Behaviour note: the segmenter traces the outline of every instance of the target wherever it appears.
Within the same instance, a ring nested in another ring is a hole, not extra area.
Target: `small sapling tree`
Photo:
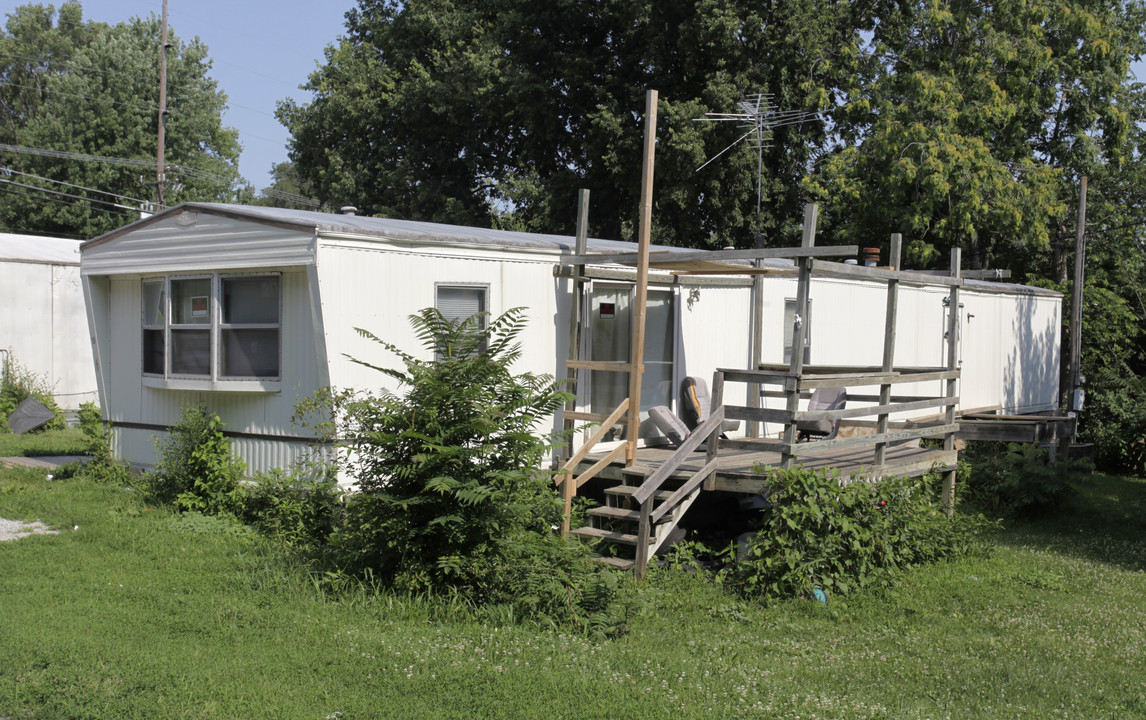
[[[550,473],[539,469],[551,444],[536,434],[542,421],[551,415],[570,397],[550,375],[513,374],[509,366],[521,355],[517,339],[525,324],[523,309],[510,310],[485,326],[480,316],[453,323],[431,307],[411,317],[411,323],[431,359],[417,358],[361,329],[357,332],[399,357],[404,369],[391,369],[356,360],[396,380],[406,393],[359,394],[344,406],[343,428],[348,452],[347,469],[358,485],[347,506],[347,521],[331,540],[348,570],[368,571],[399,591],[456,594],[474,603],[508,603],[532,615],[594,615],[607,605],[616,583],[590,564],[576,546],[553,533],[561,511]],[[539,573],[561,580],[551,593],[540,592]]]

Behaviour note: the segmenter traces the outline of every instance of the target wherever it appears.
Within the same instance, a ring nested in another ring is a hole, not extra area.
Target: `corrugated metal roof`
[[[549,251],[566,254],[575,252],[575,238],[571,236],[498,230],[425,222],[268,207],[210,203],[184,203],[91,240],[84,247],[101,243],[141,227],[184,212],[203,212],[274,225],[288,225],[322,234],[345,234],[422,242],[488,246],[512,249]],[[588,244],[589,253],[611,253],[634,252],[636,243],[590,238]],[[694,252],[689,249],[655,246],[658,250],[670,252]]]
[[[0,261],[69,265],[80,265],[79,247],[82,241],[60,238],[0,233]]]
[[[481,245],[498,248],[571,254],[575,252],[575,238],[571,236],[510,231],[415,221],[269,207],[213,203],[183,203],[145,219],[137,221],[85,243],[84,248],[101,243],[172,216],[188,212],[201,212],[272,225],[285,226],[319,234],[341,234],[425,243],[457,245]],[[1033,295],[1062,296],[1056,291],[1018,284],[968,279],[964,282],[967,287],[985,291]],[[635,243],[595,238],[589,238],[587,243],[589,254],[633,253],[638,248]],[[767,258],[762,264],[781,273],[795,271],[795,263],[790,259]],[[694,249],[654,245],[649,249],[655,252],[678,252],[695,253]],[[733,266],[749,264],[731,260],[720,260],[719,251],[713,251],[713,261]]]

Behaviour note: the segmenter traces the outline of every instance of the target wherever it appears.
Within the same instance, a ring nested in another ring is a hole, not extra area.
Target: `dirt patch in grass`
[[[0,518],[0,542],[14,540],[37,534],[59,534],[59,531],[50,528],[38,521],[28,523],[21,521],[11,520]]]

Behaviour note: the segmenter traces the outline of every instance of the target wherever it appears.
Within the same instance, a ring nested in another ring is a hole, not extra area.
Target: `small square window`
[[[478,329],[484,330],[488,323],[488,286],[480,285],[437,285],[436,290],[435,307],[445,319],[456,324],[467,322],[476,315]],[[444,354],[440,348],[435,356],[440,360]],[[484,352],[486,348],[484,342],[477,352]]]

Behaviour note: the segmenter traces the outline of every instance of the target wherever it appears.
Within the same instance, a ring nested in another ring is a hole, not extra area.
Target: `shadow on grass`
[[[1107,564],[1126,570],[1146,571],[1146,480],[1095,473],[1075,485],[1077,493],[1060,508],[1035,518],[1009,521],[999,540],[1001,544],[1030,547]]]

